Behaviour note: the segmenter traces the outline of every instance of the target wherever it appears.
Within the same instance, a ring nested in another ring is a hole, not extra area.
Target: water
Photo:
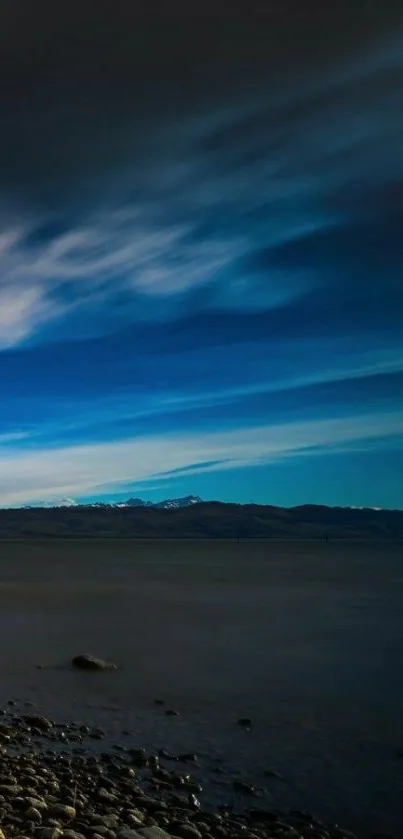
[[[2,677],[0,685],[0,701],[34,702],[39,710],[62,721],[71,718],[104,726],[111,741],[175,751],[198,751],[209,778],[205,791],[206,801],[234,800],[228,777],[238,777],[266,788],[270,803],[284,807],[306,808],[323,818],[360,832],[403,831],[401,800],[403,781],[403,695],[403,554],[401,544],[339,544],[259,542],[92,542],[0,543],[0,625]],[[106,674],[83,674],[64,667],[73,655],[86,651],[118,662],[119,671]],[[181,716],[169,719],[153,699],[160,698]],[[239,716],[253,719],[252,732],[245,732],[236,724]],[[279,772],[283,779],[263,777],[265,769]],[[228,774],[216,775],[213,770],[221,761]]]

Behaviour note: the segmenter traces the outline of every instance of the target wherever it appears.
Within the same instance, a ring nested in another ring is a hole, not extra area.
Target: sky
[[[403,508],[403,10],[389,0],[224,2],[144,4],[120,0],[59,3],[4,0],[0,18],[0,507],[58,503],[66,497],[79,501],[120,500],[134,495],[153,500],[193,493],[206,499],[291,505],[307,503]]]

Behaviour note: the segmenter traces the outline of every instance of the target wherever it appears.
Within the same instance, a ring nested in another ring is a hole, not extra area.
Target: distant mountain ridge
[[[202,499],[199,496],[190,495],[178,498],[166,499],[160,502],[143,501],[141,498],[130,498],[125,504],[125,506],[134,507],[151,507],[163,509],[174,509],[192,506],[193,505],[203,503]]]
[[[195,495],[177,499],[170,499],[153,504],[134,498],[122,503],[48,507],[37,507],[0,510],[0,539],[65,538],[125,538],[254,539],[364,539],[403,540],[403,510],[396,510],[326,506],[309,504],[291,508],[251,504],[246,505],[217,502],[204,502]]]
[[[99,503],[88,505],[85,504],[77,506],[88,506],[107,507],[120,508],[120,509],[129,507],[136,508],[176,509],[203,503],[202,499],[198,496],[190,495],[182,497],[167,499],[157,502],[146,501],[140,498],[130,498],[126,501],[114,503]]]

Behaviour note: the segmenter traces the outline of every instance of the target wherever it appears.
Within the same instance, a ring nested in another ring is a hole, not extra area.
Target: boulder
[[[106,661],[88,654],[83,654],[74,657],[71,662],[74,667],[79,669],[97,671],[114,670],[118,669],[114,663]]]

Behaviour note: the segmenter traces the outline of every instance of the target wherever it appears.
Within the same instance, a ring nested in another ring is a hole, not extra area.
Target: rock
[[[106,732],[103,729],[99,728],[94,728],[90,730],[89,735],[90,739],[94,739],[98,740],[102,739],[106,736]]]
[[[234,780],[233,785],[234,790],[243,794],[256,796],[257,792],[254,787],[241,781]]]
[[[149,826],[151,827],[140,828],[136,835],[139,837],[143,837],[143,839],[172,839],[172,834],[168,834],[166,831],[159,827],[155,826]]]
[[[141,827],[144,822],[144,815],[139,811],[134,811],[129,813],[125,815],[125,820],[130,827],[133,828]]]
[[[24,793],[23,787],[17,785],[7,784],[0,784],[0,795],[3,795],[7,797],[11,796],[19,796],[23,791]]]
[[[58,803],[52,805],[50,809],[50,815],[62,821],[68,822],[74,820],[76,817],[76,811],[75,807],[68,805]]]
[[[175,825],[175,835],[181,839],[203,839],[201,832],[195,827],[187,822]],[[153,839],[153,837],[149,837],[149,839]],[[157,837],[154,838],[157,839]]]
[[[42,839],[58,839],[62,834],[62,830],[57,827],[52,826],[50,827],[46,827],[41,830],[38,835]]]
[[[117,801],[117,796],[110,792],[104,788],[100,788],[97,794],[97,798],[101,801],[103,801],[109,803],[113,803]]]
[[[121,828],[117,833],[117,839],[138,839],[139,835],[139,834],[136,830],[128,828]]]
[[[160,811],[167,810],[167,804],[161,800],[146,795],[142,795],[138,802],[137,802],[139,806],[143,808],[149,812],[155,812]]]
[[[238,725],[245,728],[249,728],[250,729],[252,725],[252,722],[250,718],[240,718],[238,721]]]
[[[85,839],[84,835],[73,830],[69,829],[63,831],[63,837],[65,837],[65,839]]]
[[[25,799],[27,806],[35,808],[40,811],[43,811],[48,809],[48,805],[47,804],[44,800],[35,798],[33,797],[28,797]]]
[[[71,662],[73,666],[79,669],[97,671],[116,670],[117,668],[116,664],[100,659],[88,654],[82,654],[74,657]]]
[[[131,756],[133,764],[139,767],[147,765],[147,759],[146,754],[144,749],[140,748],[138,749],[134,748],[132,749],[128,749],[128,754]]]
[[[167,709],[165,712],[166,716],[179,716],[179,712],[171,709]]]
[[[42,816],[39,810],[34,807],[29,807],[25,812],[24,814],[25,820],[36,823],[37,824],[41,824],[42,822]]]
[[[194,810],[200,810],[201,808],[201,804],[199,800],[194,793],[190,793],[188,797],[188,802],[190,807]]]
[[[48,719],[42,716],[32,715],[27,715],[23,717],[25,722],[29,725],[38,729],[45,732],[51,730],[53,727],[53,723]]]
[[[164,749],[160,749],[158,753],[158,756],[163,759],[172,761],[176,761],[177,760],[176,756]]]
[[[107,815],[95,817],[98,819],[95,823],[97,826],[101,825],[106,826],[107,830],[112,830],[116,828],[118,821],[118,816],[112,812]]]

